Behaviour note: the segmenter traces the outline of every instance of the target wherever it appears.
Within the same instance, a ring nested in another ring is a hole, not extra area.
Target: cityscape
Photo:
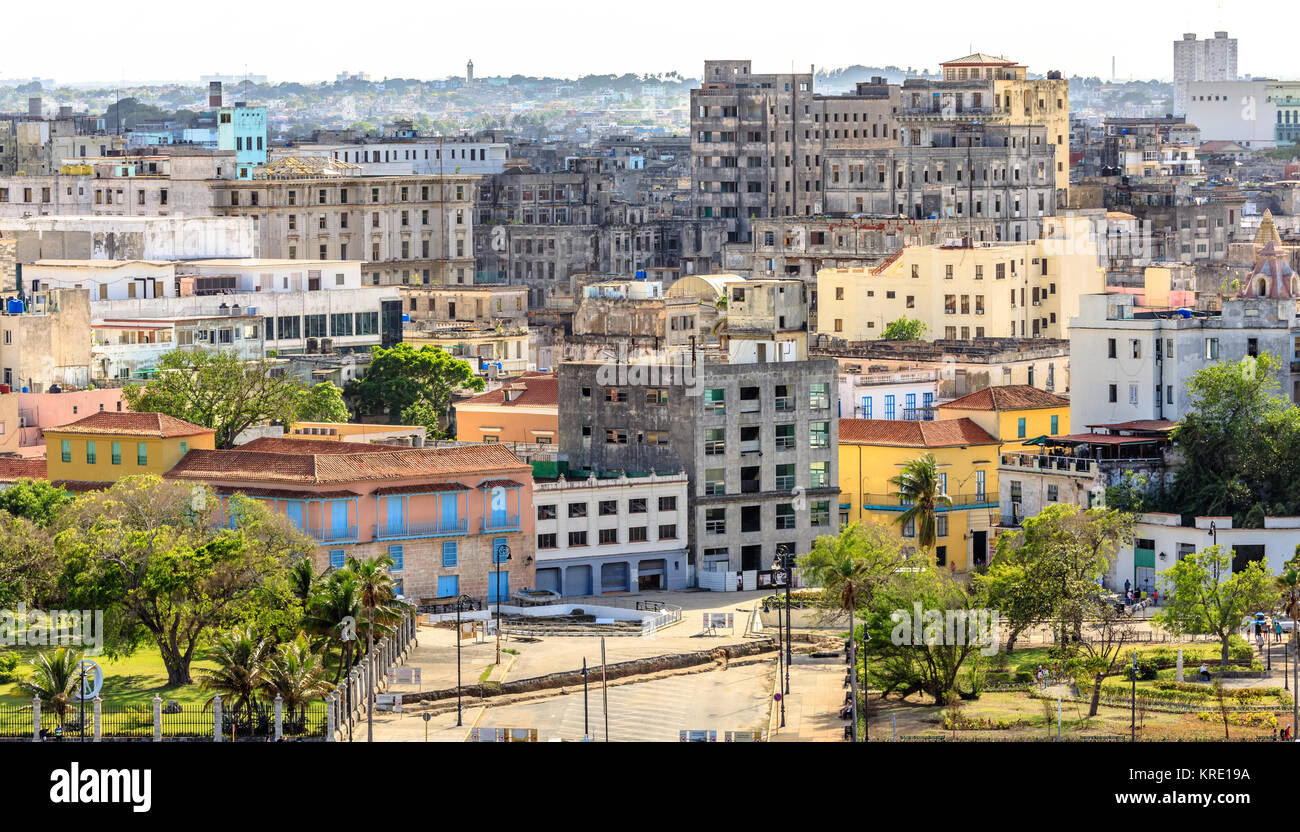
[[[1112,45],[1045,44],[975,30],[863,50],[854,64],[799,63],[767,46],[675,44],[656,70],[573,74],[556,61],[466,38],[439,43],[464,69],[442,77],[390,77],[360,49],[340,50],[334,75],[307,81],[252,51],[200,55],[212,73],[168,80],[165,65],[86,81],[79,67],[11,61],[0,94],[0,741],[200,749],[207,743],[741,742],[942,744],[942,751],[1021,741],[1071,754],[1085,743],[1180,743],[1295,742],[1300,674],[1300,76],[1279,75],[1274,53],[1220,8]],[[53,803],[86,801],[76,769],[54,777]],[[1167,783],[1159,758],[1122,778]]]

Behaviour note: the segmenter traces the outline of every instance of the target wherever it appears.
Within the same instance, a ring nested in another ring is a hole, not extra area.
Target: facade
[[[640,476],[565,478],[534,483],[537,542],[536,587],[566,596],[598,595],[603,593],[685,589],[690,585],[686,534],[688,477],[684,474],[652,474]]]
[[[120,388],[93,388],[52,393],[29,393],[13,392],[0,395],[0,413],[5,423],[0,453],[20,455],[26,457],[44,457],[46,452],[42,430],[67,424],[92,413],[105,410],[122,411],[124,407]]]
[[[1232,517],[1195,517],[1191,526],[1183,525],[1181,515],[1146,512],[1138,516],[1131,541],[1122,543],[1105,583],[1113,590],[1123,591],[1126,579],[1135,588],[1149,591],[1159,586],[1163,595],[1167,588],[1159,583],[1162,573],[1173,566],[1187,554],[1216,544],[1231,552],[1231,570],[1238,571],[1254,560],[1262,560],[1271,574],[1281,574],[1284,564],[1292,558],[1300,541],[1300,517],[1265,517],[1263,529],[1233,528]]]
[[[76,288],[34,291],[20,311],[6,311],[0,315],[0,328],[3,332],[0,348],[0,382],[14,391],[32,393],[88,387],[90,383],[91,348],[89,334],[91,314],[87,293]]]
[[[1185,33],[1181,40],[1173,42],[1174,86],[1173,112],[1179,115],[1187,113],[1188,101],[1188,87],[1192,82],[1209,81],[1235,81],[1237,77],[1237,39],[1228,37],[1227,31],[1217,31],[1212,39],[1198,39],[1196,33]]]
[[[836,529],[833,508],[839,490],[835,456],[837,420],[832,416],[836,363],[828,360],[730,364],[701,361],[692,366],[688,353],[678,362],[616,364],[569,361],[559,367],[560,447],[574,469],[634,473],[685,471],[689,484],[687,529],[692,548],[687,563],[698,570],[750,571],[770,568],[779,546],[794,554],[808,553],[816,536]]]
[[[558,382],[554,374],[526,372],[495,389],[476,395],[454,404],[456,432],[456,440],[468,442],[502,442],[536,444],[549,444],[558,442]]]
[[[449,326],[440,326],[431,321],[425,321],[421,325],[405,327],[400,339],[418,349],[424,346],[433,346],[470,363],[476,372],[490,379],[514,376],[537,369],[530,355],[530,331],[526,324],[495,326],[478,326],[470,324]]]
[[[970,419],[962,417],[930,422],[914,422],[841,418],[839,427],[840,523],[874,523],[887,527],[905,547],[915,549],[916,524],[899,525],[898,520],[908,507],[898,495],[898,487],[892,481],[907,463],[930,453],[935,458],[942,490],[953,503],[937,511],[937,542],[934,554],[936,565],[963,571],[988,563],[990,538],[998,503],[998,439]]]
[[[229,180],[212,183],[212,213],[218,216],[254,217],[261,257],[271,259],[361,260],[365,285],[433,285],[472,284],[474,279],[474,218],[473,203],[475,176],[361,176],[352,166],[339,170],[290,163],[314,161],[286,158],[259,168],[258,178],[248,181]]]
[[[872,269],[823,269],[818,276],[818,311],[816,335],[853,342],[880,339],[888,323],[904,317],[920,319],[926,326],[927,336],[950,340],[991,337],[1068,337],[1068,320],[1076,314],[1079,294],[1104,289],[1104,277],[1086,220],[1048,219],[1048,232],[1059,229],[1059,234],[1023,243],[903,247],[893,258]]]
[[[464,137],[412,137],[396,136],[359,137],[350,141],[336,142],[303,142],[294,144],[282,152],[277,150],[275,155],[318,156],[358,165],[365,176],[443,175],[488,175],[501,173],[505,167],[510,149],[508,143]]]
[[[215,431],[159,413],[140,413],[104,410],[92,413],[72,423],[44,429],[47,452],[47,476],[51,481],[78,483],[112,483],[126,476],[167,473],[189,450],[213,450]]]
[[[166,479],[209,484],[221,495],[240,493],[260,500],[320,544],[315,556],[316,571],[342,566],[349,554],[363,560],[386,553],[396,562],[393,571],[401,595],[419,604],[465,594],[484,601],[510,598],[514,591],[533,585],[535,547],[531,468],[503,446],[476,446],[447,449],[412,448],[395,450],[376,445],[281,439],[300,447],[294,450],[191,450],[166,475]]]
[[[252,218],[180,217],[121,217],[72,215],[0,219],[0,236],[16,240],[15,258],[25,264],[47,260],[167,261],[197,258],[252,258],[258,253]]]
[[[217,148],[224,151],[235,151],[236,161],[239,166],[239,178],[244,179],[251,177],[251,168],[267,163],[267,116],[265,107],[250,107],[239,101],[232,107],[222,107],[217,112]]]
[[[1198,81],[1187,84],[1187,118],[1201,128],[1202,140],[1234,142],[1250,149],[1270,148],[1293,139],[1296,123],[1293,111],[1300,96],[1300,81],[1281,81],[1270,79]]]
[[[528,290],[522,287],[500,286],[460,286],[443,288],[418,286],[402,288],[405,314],[410,322],[432,321],[436,323],[468,325],[527,324]]]
[[[724,219],[729,244],[751,241],[750,219],[818,215],[829,211],[823,195],[824,157],[833,150],[892,146],[898,144],[898,87],[881,82],[860,84],[853,95],[829,96],[815,94],[812,73],[753,74],[749,60],[706,60],[700,88],[691,90],[691,188],[694,216],[698,219]]]
[[[939,371],[921,369],[892,371],[884,370],[861,372],[861,366],[842,359],[838,388],[837,417],[870,420],[933,420],[939,389]]]
[[[1012,385],[1000,387],[991,387],[939,405],[936,412],[938,420],[968,418],[1002,443],[1002,452],[1033,452],[1034,448],[1026,440],[1048,440],[1069,434],[1071,421],[1070,399],[1029,386]]]
[[[178,348],[217,352],[232,352],[241,360],[260,360],[266,356],[264,318],[256,315],[233,316],[229,314],[170,319],[156,318],[132,320],[111,318],[91,322],[90,375],[94,380],[146,378],[155,372],[163,355]]]

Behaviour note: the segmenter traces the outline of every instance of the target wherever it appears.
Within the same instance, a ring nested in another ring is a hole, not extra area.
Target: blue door
[[[347,537],[348,523],[348,515],[347,511],[348,501],[344,500],[335,500],[331,502],[331,535],[332,539],[343,539]]]
[[[391,496],[386,499],[386,525],[387,533],[392,534],[401,534],[405,532],[403,511],[404,507],[404,498]]]
[[[286,502],[286,515],[291,522],[297,529],[302,530],[304,522],[304,504],[299,501]]]
[[[454,493],[440,495],[441,513],[441,532],[454,531],[458,530],[458,495]]]
[[[489,595],[488,602],[494,602],[499,598],[503,601],[508,600],[509,596],[509,579],[508,572],[502,571],[490,573]]]
[[[491,515],[493,528],[505,528],[507,525],[507,507],[508,503],[507,496],[508,493],[506,489],[498,486],[492,489],[490,498],[491,500]]]
[[[454,598],[459,595],[458,582],[458,576],[453,575],[449,576],[438,576],[438,598]]]

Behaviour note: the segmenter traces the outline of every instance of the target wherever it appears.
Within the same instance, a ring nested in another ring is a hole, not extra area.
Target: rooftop
[[[408,479],[422,477],[454,477],[472,474],[506,471],[526,473],[532,469],[507,448],[497,444],[483,444],[444,449],[416,448],[376,452],[369,449],[340,454],[332,447],[282,453],[253,450],[191,450],[164,476],[169,479],[196,480],[233,480],[318,485]]]
[[[507,382],[500,388],[477,395],[457,404],[458,407],[464,405],[494,405],[508,407],[558,407],[558,380],[556,374],[551,374],[529,371],[515,379]]]
[[[101,435],[147,436],[165,438],[215,433],[215,431],[165,414],[149,412],[141,413],[125,411],[99,411],[69,424],[44,429],[46,433]]]
[[[968,418],[928,421],[885,420],[842,418],[839,422],[839,440],[841,444],[859,444],[933,448],[988,444],[995,445],[1000,444],[998,440]]]
[[[1026,385],[1007,385],[987,388],[940,405],[941,408],[963,410],[998,411],[1069,407],[1069,402],[1067,398]]]

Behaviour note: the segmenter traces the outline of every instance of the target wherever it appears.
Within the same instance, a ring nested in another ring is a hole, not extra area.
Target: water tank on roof
[[[7,300],[6,309],[7,314],[21,314],[24,310],[24,305],[22,300],[17,298],[11,298]]]
[[[635,280],[645,280],[647,276],[647,270],[637,270],[635,273]]]
[[[1177,310],[1180,317],[1184,319],[1188,319],[1192,317],[1191,309],[1185,308],[1181,308]]]

